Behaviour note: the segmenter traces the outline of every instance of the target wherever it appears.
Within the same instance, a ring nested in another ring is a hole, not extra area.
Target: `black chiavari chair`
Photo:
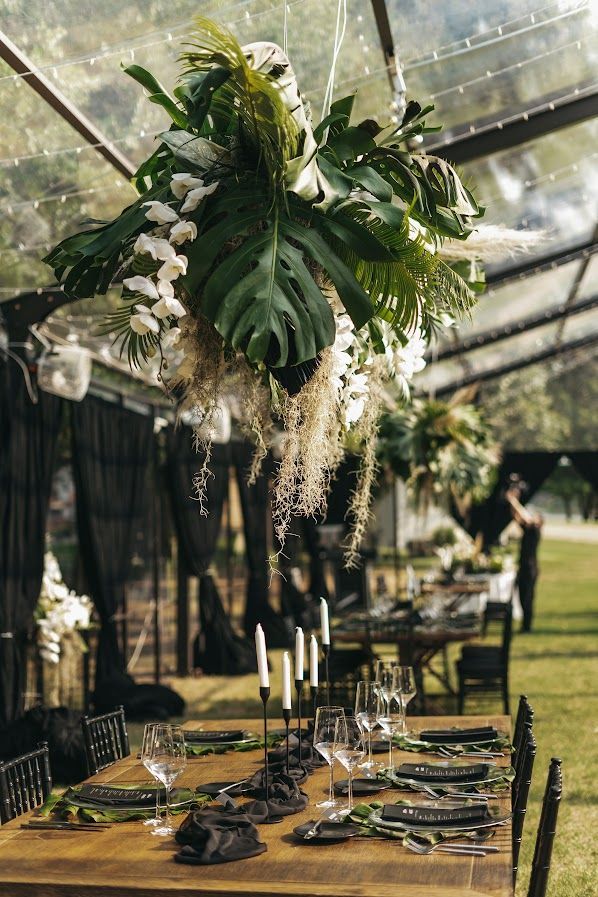
[[[87,762],[89,774],[93,775],[120,759],[130,754],[130,749],[125,717],[124,709],[121,705],[114,711],[94,717],[83,716],[81,721]]]
[[[41,742],[37,749],[14,759],[0,762],[0,824],[3,824],[43,804],[50,793],[52,788],[52,781],[47,742]]]
[[[528,893],[528,897],[545,897],[546,893],[559,808],[562,794],[562,781],[561,760],[553,757],[550,764],[542,807],[541,816],[537,834]]]
[[[513,885],[517,876],[520,849],[534,762],[536,754],[536,743],[531,728],[531,724],[526,724],[517,757],[516,773],[512,789],[512,841],[513,863]]]
[[[501,645],[467,645],[462,648],[461,657],[456,665],[459,684],[458,701],[458,714],[463,715],[465,698],[468,693],[480,692],[484,693],[499,692],[502,696],[505,715],[509,713],[508,675],[510,648],[512,632],[512,604],[505,604]]]

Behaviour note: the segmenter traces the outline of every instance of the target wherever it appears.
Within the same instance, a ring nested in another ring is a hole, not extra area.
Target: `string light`
[[[78,155],[85,151],[106,145],[102,143],[86,143],[82,145],[51,150],[45,149],[39,152],[8,157],[0,158],[0,167],[18,167],[21,162],[44,157],[54,157],[74,153]],[[110,141],[111,144],[121,144],[139,138],[150,137],[154,137],[163,132],[164,128],[153,131],[148,131],[142,130]]]
[[[553,183],[557,181],[561,184],[576,177],[579,173],[580,167],[593,161],[598,158],[598,152],[594,152],[571,163],[532,179],[526,179],[523,183],[524,189],[527,190],[547,182]],[[492,196],[481,198],[482,205],[489,206],[505,198],[502,193],[497,193]]]

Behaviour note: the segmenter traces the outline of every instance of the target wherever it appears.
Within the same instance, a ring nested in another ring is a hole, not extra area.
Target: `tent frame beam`
[[[33,63],[4,33],[0,31],[0,57],[64,120],[72,127],[107,161],[122,175],[129,179],[135,174],[136,166],[74,105]]]

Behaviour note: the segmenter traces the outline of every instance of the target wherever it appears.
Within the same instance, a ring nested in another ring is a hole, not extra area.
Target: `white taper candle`
[[[255,632],[255,639],[258,670],[260,688],[269,688],[269,676],[265,637],[261,624],[257,624]]]
[[[304,634],[301,627],[296,627],[295,650],[295,681],[303,681],[304,675]]]
[[[310,641],[310,686],[316,688],[318,687],[318,674],[319,652],[319,646],[316,637],[312,633]]]
[[[330,632],[329,625],[328,606],[327,602],[324,598],[320,598],[320,615],[321,627],[322,643],[325,647],[330,645]]]
[[[291,667],[289,653],[285,651],[282,658],[282,710],[292,710],[291,689]]]

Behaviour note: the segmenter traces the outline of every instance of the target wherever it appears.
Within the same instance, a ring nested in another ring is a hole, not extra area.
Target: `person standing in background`
[[[523,611],[522,632],[530,632],[532,627],[533,612],[536,583],[539,572],[537,555],[541,536],[541,530],[544,522],[541,515],[533,513],[524,507],[520,500],[523,488],[523,484],[520,478],[513,478],[510,486],[505,495],[507,501],[511,508],[513,518],[523,530],[520,545],[519,565],[517,577],[517,584],[521,606]]]

